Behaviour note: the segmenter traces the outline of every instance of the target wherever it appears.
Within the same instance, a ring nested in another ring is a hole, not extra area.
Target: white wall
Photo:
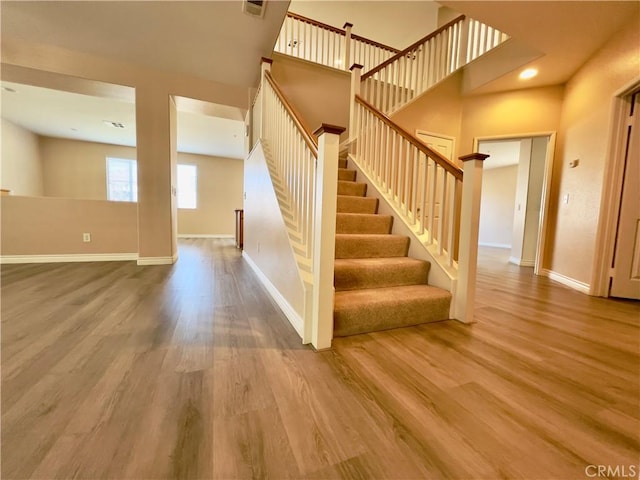
[[[0,188],[10,190],[11,195],[36,196],[42,196],[44,191],[43,186],[43,175],[39,147],[39,139],[37,135],[3,118],[1,124],[1,155],[0,159],[1,169]]]
[[[505,248],[512,248],[512,239],[518,165],[491,169],[483,171],[479,237],[479,245],[494,246]]]

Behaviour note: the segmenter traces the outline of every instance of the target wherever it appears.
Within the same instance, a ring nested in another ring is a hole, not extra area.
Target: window
[[[178,180],[177,191],[177,207],[183,209],[195,209],[197,206],[197,166],[195,165],[177,164],[177,176]]]
[[[111,201],[116,201],[137,202],[138,198],[137,191],[137,164],[135,160],[115,158],[107,157],[107,199]]]

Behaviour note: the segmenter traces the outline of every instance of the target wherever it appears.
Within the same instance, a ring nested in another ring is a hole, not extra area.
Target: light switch
[[[569,202],[569,194],[565,194],[563,197],[563,202],[564,204],[568,204]]]

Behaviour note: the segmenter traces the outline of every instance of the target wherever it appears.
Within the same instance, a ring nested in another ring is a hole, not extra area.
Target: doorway
[[[555,141],[555,132],[545,132],[532,134],[475,138],[473,150],[491,155],[484,164],[480,222],[479,246],[501,248],[510,263],[524,267],[534,267],[534,273],[538,274],[542,269],[548,205],[547,199]]]

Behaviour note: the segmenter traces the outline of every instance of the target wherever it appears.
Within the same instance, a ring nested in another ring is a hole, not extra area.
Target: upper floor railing
[[[466,64],[499,45],[507,39],[507,35],[480,22],[461,15],[370,70],[363,68],[364,73],[361,80],[363,84],[361,90],[363,98],[378,109],[386,113],[394,112]]]
[[[274,51],[334,68],[346,70],[354,63],[358,63],[370,69],[397,54],[399,50],[380,43],[351,33],[352,24],[346,23],[343,30],[294,13],[288,12],[275,45]]]

